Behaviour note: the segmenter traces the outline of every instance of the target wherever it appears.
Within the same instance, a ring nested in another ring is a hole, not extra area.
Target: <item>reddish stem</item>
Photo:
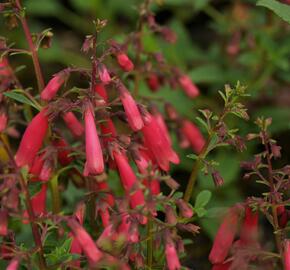
[[[26,18],[24,14],[22,14],[22,7],[20,3],[20,0],[15,0],[16,6],[20,13],[19,16],[20,21],[22,25],[27,42],[31,53],[32,58],[38,86],[39,92],[41,92],[44,87],[44,81],[41,69],[37,52],[36,48],[33,42],[31,34]]]

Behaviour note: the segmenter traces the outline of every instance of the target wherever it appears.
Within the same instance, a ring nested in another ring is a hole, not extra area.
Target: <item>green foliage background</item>
[[[162,51],[168,61],[186,71],[201,90],[201,96],[194,100],[190,100],[180,92],[164,87],[157,95],[168,99],[183,114],[195,121],[199,109],[209,108],[215,111],[220,111],[222,104],[217,91],[223,89],[224,84],[236,84],[237,80],[248,87],[248,93],[252,96],[246,101],[251,120],[247,122],[231,123],[234,127],[238,126],[242,135],[257,130],[251,121],[262,115],[273,118],[271,131],[282,147],[283,163],[289,162],[290,147],[288,143],[290,122],[290,26],[269,10],[262,6],[270,7],[275,13],[281,10],[271,6],[271,1],[259,1],[260,6],[256,6],[256,1],[212,0],[158,0],[153,6],[153,10],[157,15],[157,21],[169,25],[178,35],[177,43],[172,45],[145,30],[144,46],[147,51]],[[96,18],[108,19],[108,25],[100,36],[100,40],[114,39],[123,40],[129,32],[134,31],[138,16],[136,7],[140,4],[141,0],[69,0],[65,1],[53,0],[27,0],[22,3],[26,8],[32,32],[40,32],[50,27],[54,35],[51,49],[40,49],[40,58],[47,82],[54,73],[67,66],[89,66],[88,58],[79,52],[85,35],[93,32],[92,20]],[[210,177],[200,173],[193,201],[199,192],[206,189],[212,191],[212,197],[207,206],[208,210],[205,216],[200,219],[202,234],[193,240],[193,248],[188,257],[188,266],[196,266],[198,270],[207,265],[202,262],[206,257],[219,222],[218,217],[223,208],[243,200],[245,197],[257,194],[261,191],[254,183],[243,180],[239,165],[241,161],[249,159],[258,147],[252,142],[244,153],[238,153],[230,148],[215,152],[212,157],[220,163],[219,169],[225,180],[225,186],[216,189]],[[17,74],[27,88],[36,84],[30,59],[24,55],[14,55],[11,59],[13,67],[25,66]],[[188,150],[178,150],[182,161],[180,166],[173,167],[172,172],[175,179],[182,184],[183,190],[194,162],[186,156],[192,152]],[[21,28],[9,30],[2,16],[0,20],[0,31],[2,36],[8,37],[8,43],[15,43],[19,46],[25,48],[26,44]],[[233,36],[238,30],[241,34],[238,54],[230,56],[226,49]],[[67,200],[73,202],[78,195],[78,189],[70,188],[70,193],[65,193]],[[148,96],[153,95],[142,82],[141,93]],[[282,18],[288,15],[283,9]],[[179,149],[175,139],[175,149]],[[98,48],[102,51],[102,45]]]

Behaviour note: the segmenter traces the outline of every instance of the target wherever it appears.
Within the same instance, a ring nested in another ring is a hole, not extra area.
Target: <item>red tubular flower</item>
[[[95,92],[101,97],[102,97],[107,104],[108,101],[108,96],[105,88],[103,84],[96,84],[95,88]]]
[[[46,109],[44,109],[36,115],[29,124],[26,129],[24,133],[17,152],[15,156],[15,160],[16,164],[20,167],[26,165],[30,165],[35,157],[37,153],[42,145],[44,139],[48,128],[48,119],[46,115]]]
[[[180,261],[179,260],[176,249],[173,243],[170,241],[171,242],[167,242],[165,248],[165,252],[167,264],[169,270],[177,270],[181,269]]]
[[[5,129],[7,125],[8,118],[6,113],[4,112],[0,112],[0,132],[3,132]]]
[[[17,270],[19,266],[19,260],[16,258],[12,259],[12,260],[7,267],[6,270]]]
[[[122,214],[122,221],[117,230],[118,234],[122,234],[126,237],[129,242],[133,243],[137,243],[139,240],[139,235],[138,231],[134,225],[133,227],[133,225],[128,214],[124,214],[123,216]]]
[[[83,134],[84,130],[83,126],[82,125],[74,114],[73,112],[67,112],[62,116],[65,123],[71,132],[75,137],[79,137]]]
[[[91,266],[93,266],[102,258],[103,254],[97,247],[96,245],[90,236],[80,223],[76,221],[76,220],[72,218],[68,220],[68,225],[72,231],[73,234],[75,238],[78,242],[89,262]]]
[[[91,108],[88,106],[85,111],[85,117],[84,115],[85,121],[85,126],[86,148],[86,161],[84,171],[84,176],[101,174],[104,170],[104,164],[102,151],[97,131],[96,127],[95,122],[94,116]]]
[[[31,202],[34,214],[36,215],[34,216],[39,216],[44,214],[46,210],[46,196],[47,188],[46,184],[43,184],[41,190],[31,198]],[[25,211],[23,215],[23,223],[25,224],[29,222],[28,218],[29,216],[27,211]]]
[[[178,80],[180,85],[184,91],[190,98],[194,98],[198,96],[199,94],[199,89],[197,87],[191,80],[187,75],[181,75]]]
[[[166,138],[168,142],[168,144],[172,145],[172,141],[171,140],[170,135],[165,122],[163,117],[161,113],[158,112],[153,115],[157,122],[162,132]]]
[[[239,218],[239,210],[234,207],[230,209],[229,210],[220,226],[216,235],[214,241],[209,257],[209,260],[214,264],[218,264],[223,262],[227,256],[232,244],[237,230]]]
[[[258,212],[252,212],[251,208],[247,207],[246,206],[245,212],[245,216],[244,221],[241,228],[240,239],[240,243],[243,245],[250,245],[257,244],[258,228]]]
[[[62,85],[65,81],[66,77],[67,77],[64,72],[60,72],[55,75],[54,76],[48,83],[41,93],[41,99],[47,101],[49,101],[54,98],[54,97]]]
[[[3,77],[9,77],[11,75],[11,71],[9,67],[9,64],[7,58],[3,57],[1,61],[0,59],[0,76]]]
[[[290,239],[286,239],[284,242],[284,262],[285,270],[290,270]]]
[[[136,177],[131,167],[130,166],[126,156],[124,153],[118,151],[114,151],[113,153],[114,159],[116,163],[120,177],[123,187],[126,193],[129,195],[131,208],[135,209],[134,208],[139,205],[144,205],[144,196],[142,191],[138,186],[138,182]],[[134,189],[134,193],[132,193],[132,189]]]
[[[68,155],[70,155],[70,151],[67,149],[69,146],[67,142],[62,138],[57,138],[59,139],[56,139],[52,142],[55,147],[57,148],[57,152],[58,160],[62,166],[66,166],[72,162],[73,160],[73,158]]]
[[[217,264],[213,265],[212,270],[229,270],[231,265],[231,262],[229,262],[225,263]]]
[[[0,212],[0,236],[6,236],[8,232],[8,211],[5,209],[1,209]]]
[[[182,122],[181,131],[190,142],[191,145],[193,150],[197,153],[200,153],[203,148],[205,144],[205,140],[203,136],[199,130],[193,123],[188,120],[183,120]]]
[[[110,74],[109,73],[105,65],[104,64],[100,64],[98,65],[98,69],[99,77],[100,79],[103,84],[108,84],[111,80]]]
[[[42,169],[44,163],[44,159],[43,158],[45,154],[46,153],[41,153],[43,154],[38,155],[35,157],[31,166],[29,172],[32,176],[31,175],[30,181],[34,182],[39,181],[39,179],[38,177]]]
[[[101,134],[104,135],[103,140],[103,141],[105,145],[109,142],[113,140],[117,135],[117,133],[114,124],[112,120],[108,118],[106,121],[100,124]]]
[[[120,93],[120,98],[122,103],[130,126],[133,130],[134,131],[136,131],[140,130],[143,126],[143,121],[140,113],[138,109],[137,105],[135,101],[129,92],[122,83],[119,87]]]
[[[157,163],[162,170],[167,171],[169,170],[169,162],[177,164],[179,163],[179,158],[172,148],[167,138],[162,129],[154,117],[149,114],[148,119],[149,117],[149,123],[143,127],[142,131],[144,138],[144,144],[149,150],[155,158]]]
[[[123,70],[127,72],[128,72],[134,69],[134,65],[127,55],[124,53],[120,53],[116,55],[118,63]]]
[[[147,79],[147,84],[151,91],[156,92],[160,87],[160,81],[158,77],[155,73],[151,73]]]

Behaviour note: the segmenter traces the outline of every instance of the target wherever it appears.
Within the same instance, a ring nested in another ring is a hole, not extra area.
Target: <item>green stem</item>
[[[52,210],[54,214],[58,214],[60,212],[61,208],[61,202],[59,190],[58,179],[58,175],[54,175],[50,181],[49,180],[49,185],[52,196]]]
[[[153,236],[152,234],[153,224],[151,216],[149,214],[148,218],[147,227],[147,269],[151,270],[152,269],[153,257]]]
[[[197,178],[199,169],[203,159],[205,158],[205,155],[207,152],[208,147],[211,140],[212,136],[210,136],[207,141],[199,155],[195,163],[194,163],[192,171],[184,194],[184,201],[189,202],[192,195],[193,191]]]

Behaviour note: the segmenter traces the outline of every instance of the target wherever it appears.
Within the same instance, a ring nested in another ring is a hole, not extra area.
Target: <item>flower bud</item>
[[[76,117],[73,112],[68,112],[64,114],[63,115],[63,119],[65,123],[71,132],[75,137],[79,137],[83,134],[84,130],[84,129],[82,125]]]
[[[55,75],[54,76],[48,83],[41,93],[41,98],[42,100],[49,101],[54,98],[54,97],[62,85],[65,81],[68,75],[63,72],[60,72]]]
[[[290,270],[290,239],[286,239],[284,242],[284,254],[283,252],[284,262],[285,270]]]
[[[189,205],[183,200],[182,199],[178,199],[177,201],[177,205],[178,205],[181,216],[185,218],[191,218],[193,215],[193,211]]]
[[[19,260],[16,258],[12,259],[12,260],[7,267],[6,270],[17,270],[19,267]]]
[[[134,69],[134,65],[127,55],[126,54],[121,52],[122,53],[117,54],[117,59],[118,63],[123,70],[127,72],[128,72]]]
[[[105,65],[103,64],[99,64],[98,67],[98,71],[99,77],[102,83],[107,84],[111,81],[111,78],[109,73]]]
[[[199,94],[199,89],[197,87],[191,80],[187,75],[181,75],[178,80],[180,85],[184,91],[190,98],[194,98],[198,96]]]
[[[177,254],[176,249],[173,242],[168,240],[165,246],[165,253],[167,264],[169,270],[177,270],[181,269],[181,267],[179,259]]]
[[[147,79],[147,84],[150,89],[154,92],[156,92],[160,87],[160,82],[158,77],[155,73],[151,73]]]

